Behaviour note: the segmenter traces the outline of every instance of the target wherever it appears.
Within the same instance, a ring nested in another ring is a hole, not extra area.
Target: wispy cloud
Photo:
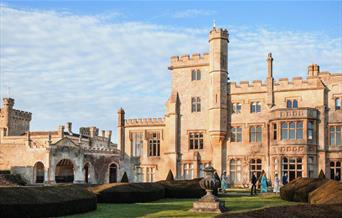
[[[207,16],[214,15],[215,13],[215,11],[211,10],[192,9],[191,9],[186,9],[188,10],[184,10],[178,11],[173,14],[172,15],[173,18],[193,18],[201,16]]]
[[[116,112],[119,107],[125,108],[128,117],[164,116],[165,104],[171,90],[170,74],[167,69],[169,56],[208,51],[207,36],[208,29],[186,29],[139,22],[124,22],[115,20],[116,14],[105,16],[82,16],[51,11],[20,10],[1,5],[1,23],[0,42],[1,96],[5,91],[5,84],[12,87],[12,95],[16,100],[15,107],[33,112],[32,129],[54,129],[60,124],[72,120],[76,127],[92,125],[107,129],[113,129],[115,137]],[[264,79],[266,74],[265,58],[269,50],[273,52],[275,60],[275,72],[277,77],[305,76],[307,64],[316,63],[321,65],[322,70],[342,71],[342,38],[330,38],[322,33],[278,32],[263,28],[254,29],[250,28],[230,27],[229,67],[230,79],[238,80]]]

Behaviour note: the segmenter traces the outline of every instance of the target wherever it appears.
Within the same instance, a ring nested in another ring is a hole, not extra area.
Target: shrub
[[[297,178],[281,188],[280,191],[280,197],[285,200],[291,201],[302,202],[308,202],[308,197],[310,192],[314,191],[316,189],[320,186],[328,181],[327,179],[323,179],[317,178],[316,179],[310,178]]]
[[[165,197],[164,187],[159,184],[155,183],[112,183],[110,184],[105,184],[93,187],[93,188],[88,189],[97,194],[98,202],[103,203],[128,203],[143,202],[147,202],[161,199]]]
[[[128,177],[126,172],[125,171],[121,180],[121,183],[128,183],[129,182]]]
[[[163,186],[164,186],[165,190],[165,197],[168,198],[199,198],[205,195],[206,191],[200,187],[199,182],[202,179],[201,178],[190,180],[184,180],[164,181],[157,182]]]
[[[333,180],[329,180],[324,184],[319,187],[315,190],[310,193],[309,196],[308,202],[312,204],[342,204],[342,183]]]
[[[174,177],[172,172],[170,169],[166,178],[166,181],[174,181]]]
[[[63,186],[28,187],[6,187],[0,188],[0,217],[53,217],[86,212],[91,211],[96,209],[96,196],[85,189],[85,188],[73,185],[65,185]]]

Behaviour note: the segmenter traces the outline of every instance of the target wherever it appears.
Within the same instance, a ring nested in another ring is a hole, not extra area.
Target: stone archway
[[[44,181],[44,164],[41,162],[36,162],[33,168],[33,179],[34,183],[43,183]]]
[[[116,163],[111,163],[109,166],[109,183],[116,183],[117,181],[117,174],[118,168]]]
[[[94,167],[93,166],[90,162],[86,162],[84,165],[83,169],[84,181],[86,183],[92,184],[96,184],[95,173]]]
[[[55,179],[56,183],[73,183],[74,179],[74,166],[71,160],[67,159],[62,159],[57,163],[56,168],[55,175]]]

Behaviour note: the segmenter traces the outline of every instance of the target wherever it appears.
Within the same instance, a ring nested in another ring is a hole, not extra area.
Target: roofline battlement
[[[143,125],[145,126],[164,125],[165,119],[163,118],[140,118],[138,119],[125,119],[125,126],[130,126]]]
[[[12,109],[13,114],[10,114],[13,116],[14,114],[15,118],[18,118],[23,119],[27,121],[31,121],[32,117],[32,113],[30,112],[23,111],[14,109]]]
[[[181,56],[172,56],[171,59],[171,66],[167,69],[172,70],[178,68],[193,67],[200,66],[204,66],[209,64],[209,53],[205,53],[201,54],[199,53],[195,53],[190,56],[189,54],[185,54]]]

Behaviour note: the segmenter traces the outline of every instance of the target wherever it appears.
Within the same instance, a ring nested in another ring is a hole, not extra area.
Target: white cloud
[[[215,14],[215,11],[211,10],[207,10],[193,9],[186,9],[188,10],[184,10],[178,11],[172,14],[171,17],[176,18],[192,18],[202,16],[209,16]]]
[[[4,96],[5,86],[12,86],[12,95],[16,100],[16,108],[33,112],[32,129],[55,129],[58,125],[72,120],[75,127],[95,125],[101,128],[114,130],[114,137],[116,137],[116,111],[120,106],[124,108],[128,117],[148,117],[163,116],[165,109],[165,102],[169,96],[171,83],[167,68],[170,56],[187,53],[206,52],[208,48],[207,39],[207,29],[180,29],[173,27],[135,22],[117,22],[114,17],[120,15],[113,12],[106,16],[77,16],[70,13],[62,13],[51,11],[29,11],[15,9],[2,5],[1,10],[0,31],[1,73],[1,95]],[[314,62],[320,64],[322,70],[337,71],[342,72],[342,39],[330,37],[321,33],[278,32],[263,28],[253,30],[249,28],[231,27],[230,32],[229,65],[230,78],[234,80],[243,80],[264,79],[266,74],[266,56],[269,51],[273,52],[276,77],[306,76],[306,66]]]

